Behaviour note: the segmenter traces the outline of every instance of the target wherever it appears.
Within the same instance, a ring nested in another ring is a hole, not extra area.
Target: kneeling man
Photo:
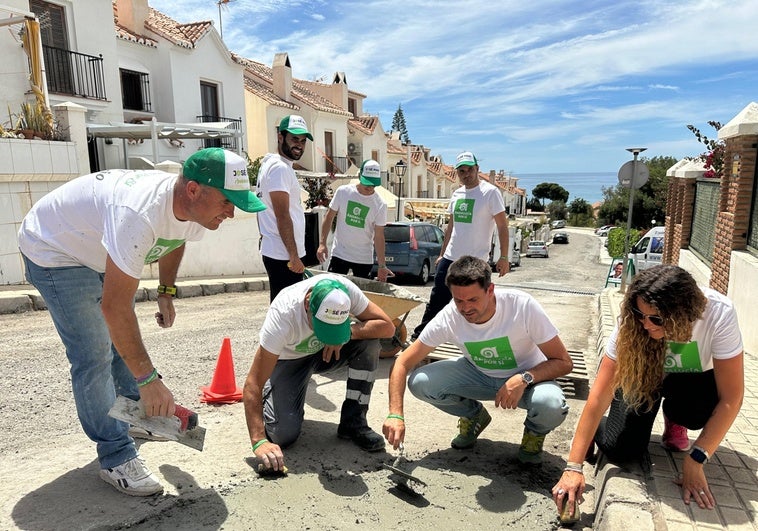
[[[331,274],[319,274],[283,289],[272,302],[260,332],[260,344],[245,382],[243,397],[247,425],[254,454],[269,468],[280,471],[284,465],[282,449],[294,443],[299,436],[304,416],[304,406],[307,386],[312,373],[323,373],[347,365],[348,369],[346,397],[342,405],[340,422],[337,433],[340,438],[349,439],[366,451],[377,451],[384,448],[384,439],[367,425],[366,416],[376,373],[380,349],[379,339],[392,337],[396,331],[392,321],[377,305],[369,300],[354,283],[342,276]],[[351,323],[351,314],[356,320]]]

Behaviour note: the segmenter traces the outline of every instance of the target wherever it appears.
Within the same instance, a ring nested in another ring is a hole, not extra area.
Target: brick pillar
[[[731,254],[732,250],[742,250],[746,249],[750,210],[756,171],[756,151],[758,144],[758,134],[740,134],[741,129],[737,127],[727,128],[733,123],[731,122],[718,133],[722,139],[722,131],[727,130],[724,135],[725,147],[723,174],[721,182],[720,211],[718,215],[715,235],[711,281],[710,286],[725,295],[728,291]],[[736,129],[736,134],[730,135],[732,129]]]

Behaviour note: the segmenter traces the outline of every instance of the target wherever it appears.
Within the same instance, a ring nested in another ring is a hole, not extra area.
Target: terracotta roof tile
[[[116,21],[115,26],[116,34],[117,38],[127,41],[133,42],[144,45],[150,47],[157,48],[157,41],[143,35],[139,35],[132,32],[126,28],[122,26]]]
[[[185,24],[181,24],[162,13],[151,7],[147,21],[145,22],[146,28],[165,38],[176,45],[190,49],[194,48],[198,40],[199,40],[209,32],[212,27],[212,21],[202,21]]]
[[[287,102],[276,96],[272,90],[258,83],[249,77],[245,75],[243,82],[245,89],[259,97],[268,103],[277,106],[294,110],[298,110],[301,108],[294,104]]]
[[[292,96],[301,102],[317,110],[345,116],[353,116],[350,112],[339,107],[314,92],[307,87],[307,83],[293,77],[292,82]],[[245,78],[253,76],[252,82],[259,87],[259,90],[265,90],[271,93],[265,101],[274,98],[280,102],[285,101],[277,97],[273,92],[273,69],[263,64],[232,53],[232,59],[239,64],[245,67]],[[292,102],[288,104],[296,108]],[[254,92],[258,95],[260,92]]]

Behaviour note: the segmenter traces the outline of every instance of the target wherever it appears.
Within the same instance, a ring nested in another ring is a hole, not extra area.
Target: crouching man
[[[353,282],[338,275],[320,274],[283,289],[272,302],[260,332],[260,344],[245,382],[243,396],[246,420],[253,452],[267,468],[280,471],[284,466],[283,449],[294,443],[299,436],[304,416],[304,405],[307,385],[313,373],[323,373],[348,365],[347,389],[337,434],[340,438],[349,439],[365,451],[377,451],[384,448],[384,439],[367,425],[366,416],[376,373],[380,349],[379,339],[392,337],[396,331],[392,321],[377,305],[369,300]]]
[[[491,269],[485,261],[471,256],[463,256],[450,266],[445,282],[452,293],[452,301],[426,326],[417,340],[399,356],[394,365],[389,382],[389,414],[383,426],[383,432],[388,441],[396,449],[404,439],[403,397],[407,378],[409,388],[413,395],[458,418],[459,434],[450,442],[453,448],[464,449],[471,448],[492,419],[481,401],[494,399],[494,407],[526,409],[525,427],[518,457],[522,463],[541,463],[544,437],[565,420],[568,409],[562,390],[554,379],[571,372],[573,364],[554,326],[536,300],[525,292],[511,289],[496,289],[491,280]],[[435,348],[446,342],[454,343],[464,355],[457,359],[439,361],[411,370]]]

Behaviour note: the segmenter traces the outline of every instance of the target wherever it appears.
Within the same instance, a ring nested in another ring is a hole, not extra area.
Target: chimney
[[[332,83],[332,96],[329,101],[341,108],[347,110],[348,108],[348,89],[346,77],[344,72],[335,72]]]
[[[145,24],[149,15],[149,8],[147,0],[116,0],[116,10],[118,19],[118,23],[134,33],[138,35],[144,35],[145,31]]]
[[[285,101],[291,101],[292,81],[292,74],[290,62],[287,53],[277,53],[275,56],[272,69],[273,79],[273,90],[276,96]]]

